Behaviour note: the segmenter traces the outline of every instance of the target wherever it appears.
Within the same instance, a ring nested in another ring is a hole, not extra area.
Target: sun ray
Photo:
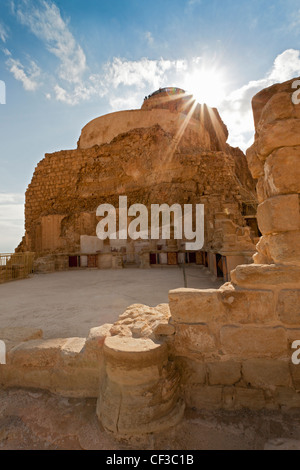
[[[181,125],[177,131],[173,139],[172,140],[169,150],[167,153],[166,159],[169,160],[172,158],[179,144],[193,114],[196,108],[197,104],[197,102],[191,97],[190,99],[191,107],[184,119]]]

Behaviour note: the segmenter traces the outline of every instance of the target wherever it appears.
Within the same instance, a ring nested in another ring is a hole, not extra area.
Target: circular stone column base
[[[147,338],[138,338],[114,336],[106,338],[104,345],[105,372],[101,382],[100,395],[97,404],[97,415],[105,429],[119,435],[136,435],[157,432],[167,429],[175,425],[182,419],[185,406],[179,395],[180,376],[173,362],[168,360],[168,349],[166,343],[159,343]]]

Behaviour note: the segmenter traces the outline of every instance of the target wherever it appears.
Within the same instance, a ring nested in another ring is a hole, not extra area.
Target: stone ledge
[[[274,294],[271,290],[267,290],[257,289],[253,291],[248,290],[236,289],[231,284],[222,286],[219,290],[178,289],[169,292],[170,308],[172,319],[176,324],[187,324],[220,323],[222,324],[232,322],[244,324],[251,323],[263,323],[276,321]]]
[[[269,288],[274,288],[278,289],[278,285],[282,289],[286,286],[299,287],[300,283],[300,266],[296,266],[290,265],[291,266],[277,265],[273,264],[269,265],[252,264],[250,265],[241,265],[231,272],[231,279],[233,284],[241,287],[258,289]]]

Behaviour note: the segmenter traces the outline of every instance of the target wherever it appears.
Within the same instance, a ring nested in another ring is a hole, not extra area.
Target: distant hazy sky
[[[144,96],[163,86],[178,86],[194,93],[199,100],[217,107],[230,132],[229,144],[246,149],[253,141],[253,125],[251,107],[251,97],[262,88],[300,75],[300,0],[76,0],[0,0],[0,79],[6,82],[6,104],[0,106],[0,252],[12,252],[20,241],[24,231],[23,209],[24,195],[36,165],[46,152],[75,148],[82,127],[93,118],[113,111],[141,107]]]

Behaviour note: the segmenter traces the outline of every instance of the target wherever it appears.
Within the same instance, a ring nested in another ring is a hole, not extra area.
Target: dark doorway
[[[257,238],[262,236],[262,234],[259,229],[256,217],[251,218],[249,217],[247,218],[246,219],[246,224],[250,227],[253,234]]]
[[[150,265],[156,265],[157,263],[157,258],[155,253],[150,253]]]
[[[218,278],[222,278],[224,277],[223,268],[223,257],[219,254],[217,252],[216,257],[217,275]]]
[[[204,266],[207,267],[208,267],[208,253],[206,252],[203,253],[204,259]]]
[[[196,263],[196,253],[194,252],[190,252],[189,255],[189,263],[191,264]]]
[[[69,268],[73,268],[78,267],[78,256],[69,256]]]

